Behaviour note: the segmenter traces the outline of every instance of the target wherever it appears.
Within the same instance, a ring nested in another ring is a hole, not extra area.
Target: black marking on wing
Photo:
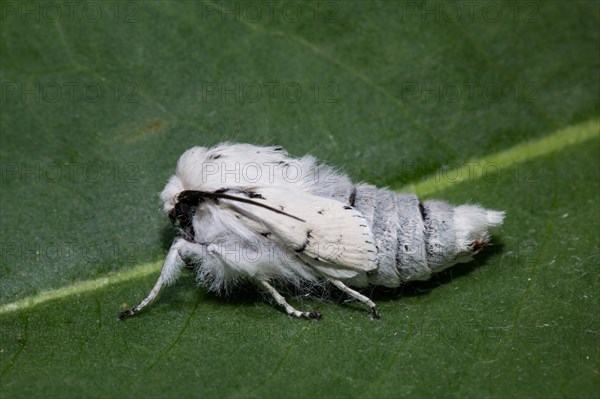
[[[250,192],[240,192],[249,196],[249,198],[252,198],[265,199],[260,193]]]
[[[427,211],[426,211],[422,202],[418,202],[420,203],[418,205],[422,220],[425,221],[427,218]]]
[[[302,245],[302,246],[296,249],[295,250],[296,253],[302,253],[310,243],[310,239],[312,238],[311,231],[312,233],[312,230],[308,230],[306,235],[306,239]]]
[[[354,209],[350,206],[344,206],[344,209],[347,210],[351,210]]]
[[[214,154],[210,155],[207,159],[209,161],[211,161],[219,159],[223,157],[223,154]]]
[[[356,186],[353,186],[353,187],[352,191],[348,200],[349,204],[353,207],[355,205],[357,192]]]
[[[304,252],[304,251],[306,248],[306,241],[302,246],[294,250],[296,253],[300,253]]]

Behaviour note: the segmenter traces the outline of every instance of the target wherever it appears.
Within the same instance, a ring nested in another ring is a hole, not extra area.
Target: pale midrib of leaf
[[[0,306],[0,314],[23,310],[48,301],[59,299],[92,291],[108,286],[117,284],[126,281],[147,276],[157,272],[159,269],[161,261],[142,264],[128,270],[92,280],[81,281],[68,286],[46,291],[14,302]]]
[[[414,192],[421,196],[425,196],[445,189],[453,185],[467,181],[479,180],[484,174],[502,170],[514,165],[560,150],[568,146],[581,143],[600,136],[600,119],[593,119],[588,121],[561,129],[540,139],[523,143],[503,151],[495,153],[485,157],[466,162],[458,168],[436,172],[432,175],[424,177],[422,181],[399,187],[400,191]]]
[[[509,149],[467,162],[463,166],[443,172],[445,176],[452,176],[452,179],[439,179],[439,173],[420,182],[401,187],[400,190],[414,192],[421,196],[425,196],[445,189],[459,183],[480,179],[491,164],[498,170],[545,155],[558,151],[572,145],[579,144],[592,139],[600,137],[600,119],[597,118],[564,128],[537,140],[519,144]],[[51,290],[0,306],[0,315],[25,310],[47,301],[64,298],[97,290],[108,286],[158,273],[161,262],[157,261],[143,264],[126,271],[112,274],[98,279],[82,281],[71,285]]]

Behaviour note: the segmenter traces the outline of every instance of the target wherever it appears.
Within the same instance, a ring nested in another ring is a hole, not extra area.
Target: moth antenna
[[[193,190],[185,190],[180,193],[178,197],[178,201],[187,201],[197,198],[198,200],[202,198],[225,199],[249,204],[261,207],[269,210],[276,213],[284,215],[297,220],[301,222],[305,222],[305,220],[290,214],[283,211],[247,198],[238,197],[221,192],[208,192]],[[260,198],[258,195],[256,198]]]

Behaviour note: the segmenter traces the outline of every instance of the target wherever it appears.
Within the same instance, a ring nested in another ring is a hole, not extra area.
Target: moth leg
[[[185,264],[180,254],[181,251],[197,244],[188,242],[181,238],[174,239],[174,241],[167,255],[162,267],[160,276],[149,294],[141,303],[127,310],[123,311],[119,314],[119,319],[122,320],[131,316],[140,311],[156,298],[165,284],[169,284],[176,279]]]
[[[280,306],[284,307],[288,315],[294,316],[299,318],[316,319],[321,319],[321,313],[316,311],[307,312],[303,312],[299,311],[290,305],[282,295],[272,286],[268,282],[261,280],[260,282],[266,289]]]
[[[339,280],[331,278],[327,280],[337,287],[337,288],[369,306],[371,310],[371,318],[375,319],[380,317],[376,305],[372,300],[356,291],[347,286]]]

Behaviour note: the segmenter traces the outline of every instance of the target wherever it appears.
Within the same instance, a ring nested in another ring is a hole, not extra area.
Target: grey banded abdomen
[[[454,207],[442,201],[426,201],[420,202],[416,195],[410,193],[398,194],[386,189],[379,189],[370,185],[363,184],[355,186],[354,206],[369,220],[378,250],[378,269],[368,274],[369,284],[396,287],[403,281],[426,280],[430,278],[432,273],[439,271],[455,263],[463,255],[456,245],[453,216]]]

